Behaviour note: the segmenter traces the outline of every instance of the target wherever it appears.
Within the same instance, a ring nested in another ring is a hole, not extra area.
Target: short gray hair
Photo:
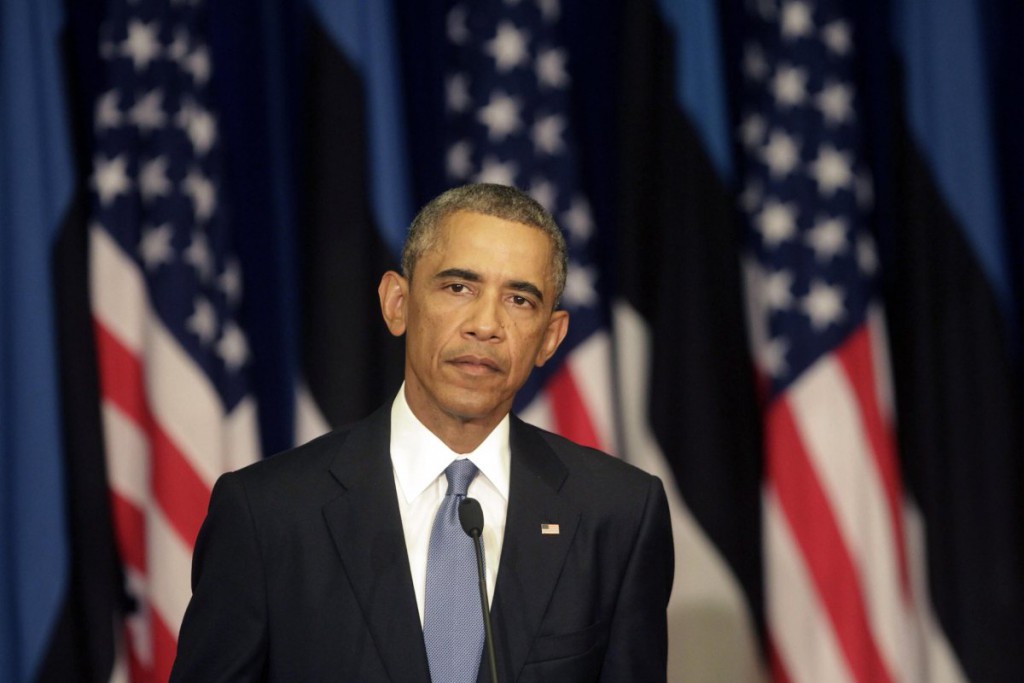
[[[534,227],[546,233],[550,238],[553,246],[552,267],[555,284],[555,307],[557,305],[565,286],[568,257],[565,239],[550,213],[543,206],[519,189],[503,185],[482,183],[462,186],[451,189],[434,198],[420,210],[410,225],[402,254],[402,274],[411,281],[415,266],[421,255],[436,245],[439,233],[438,229],[445,219],[458,212],[464,211],[482,214]]]

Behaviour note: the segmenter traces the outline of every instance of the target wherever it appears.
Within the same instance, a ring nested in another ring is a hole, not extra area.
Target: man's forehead
[[[434,277],[442,272],[454,269],[474,272],[482,279],[493,271],[500,271],[503,278],[513,281],[530,281],[543,288],[553,287],[553,268],[554,246],[550,237],[543,229],[527,224],[476,212],[460,211],[451,215],[439,224],[437,238],[422,256],[429,264],[428,277]]]
[[[489,214],[462,210],[449,215],[439,223],[437,237],[434,244],[435,248],[446,249],[454,247],[480,247],[488,251],[514,246],[538,248],[539,253],[545,258],[537,263],[546,267],[555,247],[551,237],[540,227]]]

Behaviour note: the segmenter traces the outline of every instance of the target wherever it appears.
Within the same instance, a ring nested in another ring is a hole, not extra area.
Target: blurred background
[[[418,207],[447,187],[475,180],[518,185],[551,210],[567,235],[571,260],[563,306],[571,312],[571,333],[555,361],[536,372],[516,403],[522,417],[634,463],[662,477],[672,501],[677,571],[670,615],[670,681],[1016,681],[1024,675],[1024,460],[1021,448],[1021,324],[1024,260],[1023,6],[1016,0],[378,0],[0,0],[0,681],[165,681],[188,597],[191,550],[216,476],[367,414],[394,394],[402,375],[401,347],[380,321],[375,287],[385,269],[396,267],[405,228]]]

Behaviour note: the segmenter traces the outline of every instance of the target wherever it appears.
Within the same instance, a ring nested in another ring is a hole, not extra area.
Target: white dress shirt
[[[436,514],[448,487],[444,471],[453,460],[469,458],[480,472],[469,485],[467,495],[480,503],[484,516],[483,536],[486,580],[489,600],[493,598],[506,519],[510,474],[509,416],[505,417],[473,452],[464,455],[455,453],[419,421],[407,404],[404,383],[392,404],[390,448],[398,500],[421,625],[424,617],[426,574],[430,537]]]

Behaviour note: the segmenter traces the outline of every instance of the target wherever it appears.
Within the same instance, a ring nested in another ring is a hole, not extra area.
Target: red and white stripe
[[[610,335],[603,330],[590,336],[572,351],[538,395],[520,415],[525,421],[568,438],[578,443],[612,453],[616,452],[616,444]]]
[[[100,226],[90,229],[90,277],[93,319],[97,346],[107,467],[116,537],[125,570],[128,591],[138,602],[138,609],[129,617],[125,632],[127,664],[132,681],[167,680],[175,654],[178,629],[191,594],[190,583],[191,557],[197,533],[205,515],[212,485],[220,474],[253,462],[258,456],[255,404],[248,398],[227,414],[211,381],[184,351],[150,308],[143,276],[137,265]]]
[[[836,350],[819,359],[765,409],[765,473],[764,517],[767,615],[776,681],[843,681],[877,683],[917,680],[916,620],[904,531],[904,502],[893,433],[891,400],[881,315],[877,311]]]

